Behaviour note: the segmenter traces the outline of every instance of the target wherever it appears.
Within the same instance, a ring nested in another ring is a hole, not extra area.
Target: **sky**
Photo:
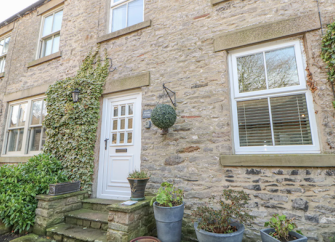
[[[1,22],[5,20],[24,9],[25,8],[38,1],[36,0],[0,0],[0,22]]]

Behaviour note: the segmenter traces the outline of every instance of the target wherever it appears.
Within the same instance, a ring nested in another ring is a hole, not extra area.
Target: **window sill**
[[[0,158],[0,164],[3,163],[19,163],[26,162],[33,156],[3,156],[1,157]]]
[[[60,57],[62,56],[62,52],[60,51],[55,53],[44,57],[33,61],[29,63],[28,63],[27,67],[29,68],[35,66],[36,66],[49,61]]]
[[[3,73],[0,73],[0,78],[6,77],[5,76],[5,72],[1,72]]]
[[[227,167],[335,167],[335,155],[324,155],[316,154],[318,155],[310,154],[304,154],[302,155],[220,155],[220,161],[221,165]]]
[[[104,35],[98,38],[97,43],[105,42],[105,41],[109,40],[125,35],[139,30],[151,26],[151,20],[149,20],[128,27],[111,33]]]
[[[211,4],[214,5],[224,2],[229,1],[227,0],[211,0]]]

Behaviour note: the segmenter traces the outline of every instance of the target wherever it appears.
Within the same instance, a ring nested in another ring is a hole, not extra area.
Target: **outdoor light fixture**
[[[76,88],[72,93],[73,102],[75,103],[78,102],[79,98],[79,95],[80,91]]]

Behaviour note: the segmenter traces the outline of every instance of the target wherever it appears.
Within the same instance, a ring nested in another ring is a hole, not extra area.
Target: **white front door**
[[[98,198],[126,200],[130,198],[130,187],[127,178],[129,173],[136,169],[140,170],[141,136],[141,93],[120,95],[113,95],[105,98],[103,104],[103,111],[100,150],[100,155],[98,179]]]

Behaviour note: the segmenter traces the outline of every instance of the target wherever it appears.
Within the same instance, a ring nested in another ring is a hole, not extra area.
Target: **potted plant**
[[[131,198],[129,198],[133,201],[138,201],[145,200],[145,188],[147,183],[150,178],[148,174],[147,173],[143,171],[139,171],[135,170],[135,171],[129,174],[128,178],[127,178],[130,185],[131,191]]]
[[[219,197],[218,204],[220,208],[214,208],[211,206],[206,206],[198,207],[192,214],[196,220],[194,226],[196,233],[199,242],[240,242],[242,241],[245,228],[243,224],[253,221],[253,217],[248,212],[245,207],[249,198],[249,196],[243,191],[234,191],[229,189],[223,191],[223,195]],[[212,202],[216,201],[214,196],[211,199]]]
[[[151,115],[151,119],[154,125],[159,128],[162,129],[162,134],[167,134],[168,132],[168,128],[172,127],[175,123],[177,118],[177,115],[175,110],[172,106],[165,104],[158,104],[153,110]]]
[[[307,237],[305,237],[298,229],[295,233],[293,230],[297,228],[297,225],[293,222],[294,218],[290,219],[286,218],[286,216],[285,215],[281,215],[275,214],[270,220],[270,221],[265,223],[264,227],[269,227],[271,228],[261,230],[261,234],[262,242],[285,242],[289,241],[300,242],[307,242]]]
[[[156,197],[151,200],[151,205],[153,205],[158,237],[162,242],[181,242],[181,234],[182,220],[184,212],[184,205],[183,198],[184,194],[183,190],[175,188],[171,183],[163,182],[157,193]]]

